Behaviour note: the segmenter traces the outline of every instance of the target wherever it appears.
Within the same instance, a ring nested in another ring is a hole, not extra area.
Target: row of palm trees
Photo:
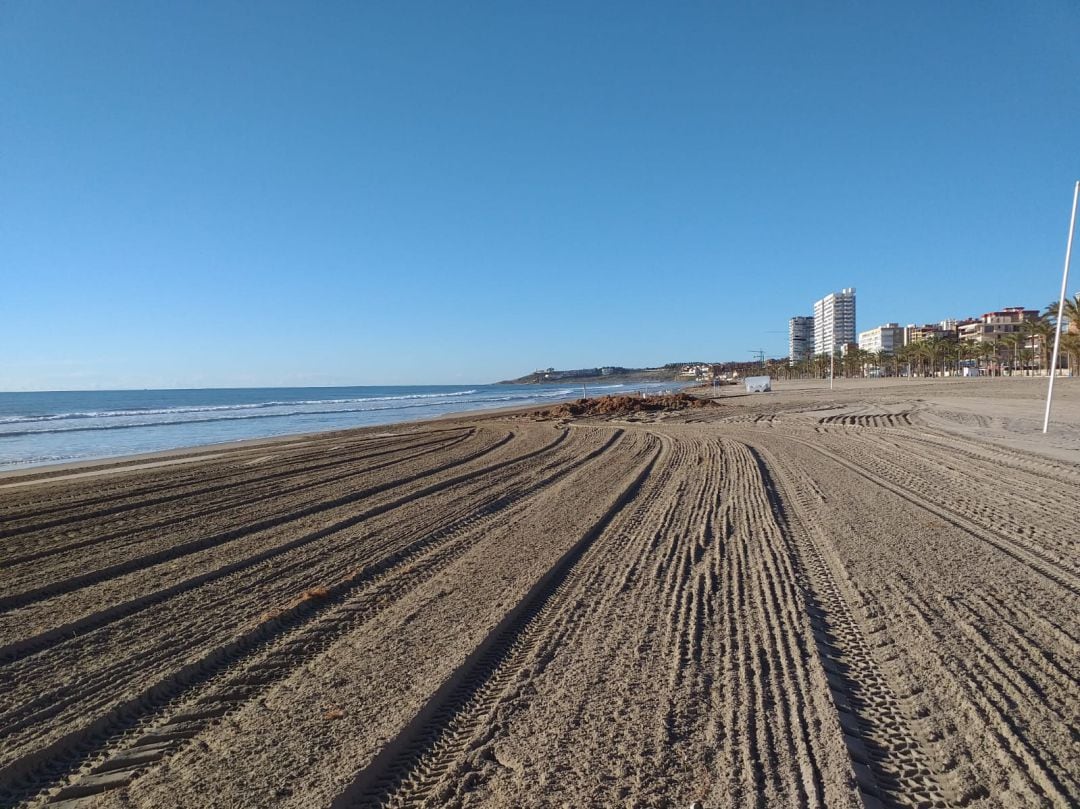
[[[853,348],[841,357],[839,353],[832,359],[835,375],[845,377],[859,377],[871,375],[914,376],[961,375],[964,367],[976,369],[979,374],[1011,374],[1034,371],[1040,374],[1048,372],[1056,326],[1058,302],[1054,301],[1035,318],[1023,323],[1021,330],[1004,335],[1000,340],[980,342],[959,340],[955,337],[935,337],[909,344],[891,352],[875,353]],[[1058,368],[1080,369],[1080,293],[1065,299],[1064,320],[1069,325],[1061,334],[1061,355],[1058,360]],[[824,353],[809,357],[795,366],[773,363],[769,369],[772,374],[784,378],[824,377],[829,375],[830,356]]]

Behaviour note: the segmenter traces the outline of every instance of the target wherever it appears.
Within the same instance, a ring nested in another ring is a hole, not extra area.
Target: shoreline
[[[186,445],[142,452],[99,456],[0,469],[0,489],[13,477],[48,475],[107,465],[125,465],[140,461],[152,462],[171,461],[175,458],[212,452],[223,452],[268,444],[306,440],[338,433],[350,433],[357,430],[380,430],[402,425],[412,425],[458,418],[474,420],[484,417],[543,408],[551,404],[578,400],[580,396],[576,392],[572,395],[525,404],[451,411],[421,418],[408,418],[398,421],[343,427],[332,427],[327,429]]]
[[[25,485],[141,470],[213,459],[233,452],[268,447],[286,448],[341,434],[344,439],[362,431],[385,431],[398,427],[413,427],[427,423],[440,423],[457,419],[476,421],[487,417],[496,418],[509,414],[524,413],[543,408],[539,403],[499,408],[458,411],[421,419],[360,426],[209,443],[138,453],[92,458],[29,466],[17,469],[0,470],[0,490]],[[13,478],[34,478],[26,481],[14,481]],[[573,399],[560,399],[554,401],[561,402]]]
[[[11,486],[14,478],[35,478],[34,483],[49,480],[71,479],[66,473],[77,473],[91,469],[100,469],[100,475],[167,465],[188,463],[235,451],[303,443],[339,434],[345,437],[361,431],[379,431],[461,419],[473,421],[529,412],[545,408],[549,402],[455,411],[425,418],[359,426],[199,444],[153,451],[75,460],[0,470],[0,490]],[[1047,377],[1007,377],[995,377],[934,379],[930,378],[836,379],[836,388],[830,392],[827,380],[775,380],[773,394],[750,394],[740,385],[712,386],[683,386],[682,391],[697,397],[719,401],[746,400],[739,404],[746,406],[751,402],[764,404],[777,394],[808,394],[841,396],[892,389],[899,393],[909,387],[936,388],[1046,384]],[[1055,400],[1062,401],[1080,387],[1071,377],[1059,377]],[[573,401],[581,397],[570,397],[550,400],[550,404]]]

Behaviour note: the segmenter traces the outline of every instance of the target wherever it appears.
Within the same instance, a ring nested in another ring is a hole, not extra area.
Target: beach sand
[[[476,415],[7,474],[0,487],[0,805],[136,807],[557,806],[1073,806],[1080,803],[1080,624],[1080,463],[1080,380],[1060,379],[1050,435],[1040,434],[1046,379],[878,380],[779,383],[771,395],[721,388],[712,409],[597,419],[543,419],[522,412]]]

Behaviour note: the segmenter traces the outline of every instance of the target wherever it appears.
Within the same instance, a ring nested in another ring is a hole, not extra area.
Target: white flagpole
[[[1074,188],[1074,195],[1066,251],[1063,275],[1055,333],[1055,339],[1051,362],[1047,400],[1042,433],[1047,434],[1051,408],[1054,382],[1056,374],[1059,351],[1064,302],[1067,291],[1067,285],[1071,256],[1071,251],[1075,226],[1078,200],[1080,196],[1080,181],[1077,181]]]

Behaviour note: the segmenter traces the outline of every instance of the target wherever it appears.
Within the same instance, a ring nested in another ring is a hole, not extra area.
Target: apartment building
[[[896,323],[888,323],[859,333],[858,346],[860,350],[876,353],[884,352],[891,354],[904,345],[904,337],[905,329]]]
[[[925,324],[921,326],[914,324],[910,324],[903,328],[903,344],[908,345],[944,336],[948,334],[939,324]]]
[[[824,298],[815,302],[813,316],[814,342],[814,354],[831,353],[843,345],[856,342],[855,318],[855,288],[845,288],[837,293],[831,293]]]
[[[796,316],[789,319],[789,365],[794,366],[813,355],[814,351],[814,318],[807,316]]]
[[[1035,310],[1028,310],[1021,307],[1007,307],[1003,310],[984,314],[979,318],[959,325],[958,330],[960,339],[978,343],[983,342],[996,342],[1006,335],[1024,331],[1025,322],[1038,318],[1039,312]]]

